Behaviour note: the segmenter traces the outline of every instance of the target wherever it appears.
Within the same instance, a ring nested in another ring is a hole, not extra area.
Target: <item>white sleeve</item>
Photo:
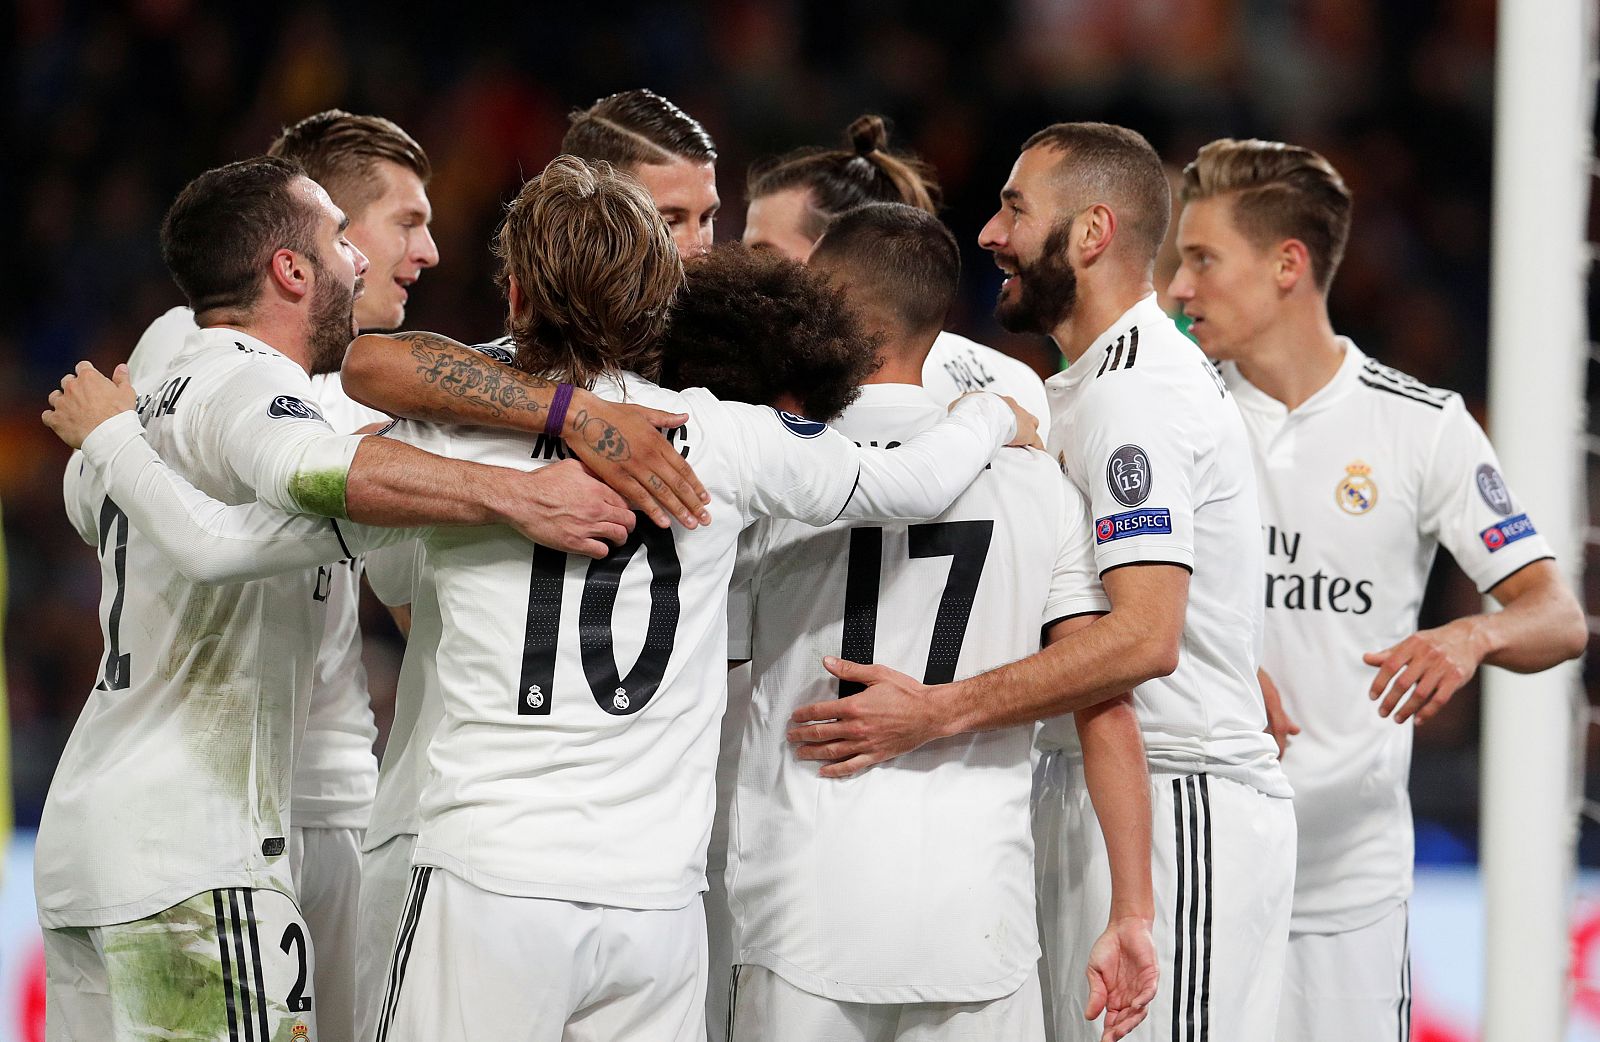
[[[395,607],[411,603],[414,599],[416,583],[422,568],[422,555],[426,552],[424,543],[419,539],[410,543],[386,547],[367,555],[365,562],[365,570],[368,581],[374,593],[386,606]]]
[[[351,557],[372,548],[410,537],[409,530],[378,528],[325,518],[291,514],[256,503],[229,506],[209,497],[164,463],[145,439],[136,414],[126,411],[99,425],[84,441],[83,455],[112,499],[124,512],[132,524],[162,552],[185,578],[200,584],[234,583],[262,578]]]
[[[1424,472],[1419,507],[1419,528],[1445,546],[1482,593],[1532,562],[1555,556],[1515,497],[1501,473],[1498,457],[1482,429],[1468,412],[1459,396],[1453,396],[1446,404],[1439,435]]]
[[[1064,475],[1060,477],[1064,501],[1056,556],[1046,605],[1041,621],[1042,629],[1075,615],[1108,613],[1111,606],[1100,580],[1094,552],[1093,529],[1088,504],[1076,487]]]
[[[96,500],[104,497],[104,490],[98,483],[97,476],[89,467],[81,450],[75,450],[70,457],[63,475],[63,498],[69,520],[82,539],[91,546],[98,546],[98,533],[96,523]]]
[[[747,660],[752,657],[753,629],[756,596],[757,576],[769,537],[772,522],[763,519],[748,527],[740,534],[735,568],[730,582],[727,606],[728,640],[727,659],[732,660]]]
[[[160,385],[175,358],[181,351],[189,335],[199,330],[192,311],[188,307],[180,306],[171,309],[153,321],[141,336],[128,359],[130,381],[136,393],[150,394]]]
[[[309,379],[280,365],[241,365],[224,381],[208,403],[207,413],[221,424],[220,447],[232,471],[256,493],[258,502],[291,513],[307,513],[340,518],[346,517],[345,490],[349,469],[362,436],[336,434],[313,402]]]
[[[1016,423],[1010,407],[993,394],[981,393],[962,398],[944,420],[894,449],[865,448],[860,450],[860,475],[856,489],[836,518],[849,521],[927,521],[943,513],[993,459],[995,455],[1015,433]]]
[[[1149,396],[1151,388],[1118,374],[1119,379],[1098,381],[1084,392],[1074,418],[1071,436],[1078,442],[1075,463],[1088,490],[1094,525],[1095,557],[1099,572],[1132,563],[1171,563],[1194,571],[1193,510],[1199,465],[1190,435],[1185,434],[1183,412]]]

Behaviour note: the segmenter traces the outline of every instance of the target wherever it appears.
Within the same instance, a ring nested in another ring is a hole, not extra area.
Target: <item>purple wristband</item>
[[[569,383],[560,383],[554,394],[550,405],[544,430],[546,434],[560,437],[569,405],[575,387]]]

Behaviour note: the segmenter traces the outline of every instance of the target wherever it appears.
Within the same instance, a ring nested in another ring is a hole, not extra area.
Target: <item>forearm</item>
[[[1522,673],[1541,671],[1581,654],[1587,637],[1587,625],[1575,598],[1557,574],[1552,580],[1527,591],[1498,611],[1464,618],[1458,622],[1469,629],[1482,652],[1483,663]],[[1555,574],[1553,562],[1539,562],[1530,567],[1546,566]]]
[[[1151,808],[1148,766],[1131,695],[1126,693],[1074,715],[1083,753],[1086,785],[1100,824],[1109,860],[1112,888],[1110,920],[1131,916],[1152,921],[1154,906],[1151,872]]]
[[[394,416],[433,422],[448,422],[543,433],[556,383],[507,366],[449,338],[420,332],[390,335],[365,333],[350,344],[340,376],[345,390],[353,399]]]
[[[944,421],[894,449],[862,449],[859,481],[841,516],[842,521],[924,521],[940,515],[965,490],[1015,432],[1016,420],[1009,407],[995,395],[983,394],[964,398]]]
[[[350,519],[366,524],[390,527],[457,526],[492,524],[505,520],[495,486],[506,472],[499,468],[436,456],[413,446],[380,437],[366,437],[355,454],[345,486],[345,503]]]
[[[1088,709],[1172,670],[1169,665],[1157,660],[1144,633],[1132,620],[1113,611],[1033,655],[982,674],[932,690],[951,734],[997,729]]]

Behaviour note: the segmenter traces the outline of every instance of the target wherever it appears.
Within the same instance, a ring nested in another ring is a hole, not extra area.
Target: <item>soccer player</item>
[[[941,193],[932,168],[914,156],[888,151],[888,129],[882,116],[863,115],[847,128],[847,149],[802,149],[755,164],[749,174],[747,190],[749,200],[743,241],[753,246],[775,249],[801,262],[806,260],[831,219],[848,210],[869,202],[900,202],[935,214]],[[967,391],[988,389],[1010,396],[1043,421],[1048,418],[1048,406],[1040,379],[1026,364],[951,331],[941,331],[924,366],[923,386],[935,399],[948,401]]]
[[[1148,1018],[1131,1038],[1195,1032],[1242,1042],[1273,1038],[1293,881],[1294,808],[1265,723],[1256,675],[1262,626],[1262,551],[1247,538],[1260,531],[1254,476],[1243,422],[1218,374],[1157,306],[1149,279],[1170,215],[1170,190],[1155,152],[1138,133],[1102,123],[1054,124],[1027,141],[980,240],[1007,274],[995,312],[1008,329],[1049,333],[1070,363],[1047,383],[1053,416],[1049,447],[1093,507],[1096,562],[1111,605],[1109,614],[1028,659],[966,680],[931,686],[881,666],[837,665],[840,678],[872,685],[852,699],[800,709],[791,733],[803,757],[835,761],[823,773],[842,777],[937,738],[1076,711],[1131,686],[1152,774],[1154,929],[1162,980]],[[1075,735],[1052,719],[1041,733],[1043,794],[1036,805],[1045,955],[1056,1039],[1084,1037],[1084,967],[1108,906],[1105,850],[1085,787]]]
[[[1022,724],[926,747],[847,785],[820,777],[814,765],[795,759],[783,741],[788,714],[807,702],[854,692],[820,668],[824,655],[891,662],[937,683],[1006,663],[1038,649],[1041,635],[1107,609],[1094,567],[1087,503],[1044,454],[1007,452],[931,524],[874,526],[839,523],[817,530],[778,520],[757,522],[740,543],[749,619],[730,618],[734,649],[753,658],[754,692],[743,732],[727,869],[737,957],[729,1037],[738,1040],[1035,1040],[1043,1038],[1030,826],[1032,728]],[[938,422],[944,407],[920,387],[924,363],[958,286],[959,250],[949,231],[932,214],[901,204],[868,204],[833,220],[809,262],[843,288],[877,337],[879,365],[837,427],[860,444],[894,445]],[[1150,916],[1148,781],[1130,696],[1124,696],[1079,718],[1101,812],[1118,851]]]
[[[561,152],[593,162],[605,161],[636,178],[647,190],[670,228],[681,257],[688,259],[712,248],[715,218],[720,209],[715,174],[716,146],[700,123],[666,98],[644,88],[615,93],[569,115],[570,127],[562,142]]]
[[[1371,358],[1331,328],[1326,299],[1350,232],[1351,196],[1338,172],[1315,151],[1275,142],[1221,139],[1205,146],[1184,172],[1178,240],[1183,261],[1170,286],[1204,351],[1219,362],[1248,428],[1259,484],[1266,555],[1266,638],[1263,662],[1299,732],[1282,759],[1293,788],[1300,842],[1278,1039],[1283,1042],[1409,1038],[1410,1001],[1407,904],[1412,885],[1413,836],[1407,792],[1413,727],[1437,714],[1483,663],[1529,673],[1581,655],[1588,637],[1580,608],[1460,395],[1432,388]],[[1431,564],[1440,543],[1503,611],[1467,616],[1419,633],[1415,627]]]
[[[691,392],[680,397],[631,374],[655,369],[659,334],[683,273],[667,229],[646,192],[609,168],[562,156],[527,184],[510,210],[500,236],[518,368],[592,382],[600,393],[691,408],[680,441],[728,522],[681,532],[642,527],[611,557],[596,566],[486,530],[462,539],[442,531],[425,536],[443,623],[437,669],[445,713],[432,742],[408,909],[396,945],[378,1038],[696,1038],[703,1035],[704,919],[699,906],[726,649],[725,593],[738,531],[757,516],[776,514],[828,522],[842,511],[869,516],[928,516],[945,506],[1020,423],[992,398],[963,405],[923,440],[872,457],[820,424]],[[527,434],[403,422],[390,435],[538,470]]]
[[[183,579],[90,472],[69,474],[69,513],[77,529],[101,554],[106,652],[97,689],[74,729],[47,800],[36,859],[35,888],[47,947],[47,991],[52,1037],[93,1039],[179,1033],[267,1037],[315,1027],[312,945],[295,904],[288,849],[291,768],[325,611],[315,572],[301,570],[268,580],[203,588]],[[556,545],[583,548],[597,535],[621,539],[632,522],[619,497],[576,471],[530,476],[442,460],[406,446],[335,434],[311,403],[309,374],[334,369],[350,336],[366,260],[344,235],[347,219],[294,162],[268,157],[222,167],[196,178],[178,197],[162,226],[163,255],[201,322],[157,392],[91,434],[112,453],[119,442],[151,440],[201,489],[222,500],[393,524],[507,522]],[[326,549],[341,541],[336,521],[306,522]],[[552,501],[589,503],[582,515],[552,518]],[[68,376],[51,403],[70,398],[79,377]]]

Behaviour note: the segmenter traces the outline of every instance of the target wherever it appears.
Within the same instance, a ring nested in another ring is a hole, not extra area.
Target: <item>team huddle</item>
[[[1100,123],[1056,123],[1026,140],[979,240],[1005,275],[994,313],[1007,330],[1051,336],[1067,367],[1045,382],[1012,358],[944,330],[962,268],[931,167],[889,147],[883,120],[863,116],[840,149],[803,148],[751,168],[743,243],[713,246],[717,150],[700,124],[663,97],[636,89],[574,112],[561,154],[520,188],[495,238],[507,334],[475,345],[403,328],[410,289],[436,263],[425,151],[394,122],[332,110],[287,128],[264,155],[201,173],[174,201],[161,228],[163,258],[190,305],[159,317],[110,379],[81,362],[43,418],[75,451],[63,484],[69,520],[101,560],[104,663],[52,783],[35,853],[50,1040],[934,1042],[1145,1039],[1309,1042],[1409,1038],[1410,728],[1437,713],[1482,664],[1537,671],[1582,653],[1587,631],[1575,600],[1462,399],[1379,364],[1330,327],[1326,297],[1350,230],[1351,194],[1327,160],[1297,145],[1219,139],[1184,167],[1171,287],[1154,285],[1174,206],[1162,160],[1138,132]],[[406,636],[392,728],[379,764],[357,614],[363,576]],[[1502,610],[1416,631],[1427,573],[1441,543]],[[1181,305],[1187,337],[1157,300],[1158,287]]]

